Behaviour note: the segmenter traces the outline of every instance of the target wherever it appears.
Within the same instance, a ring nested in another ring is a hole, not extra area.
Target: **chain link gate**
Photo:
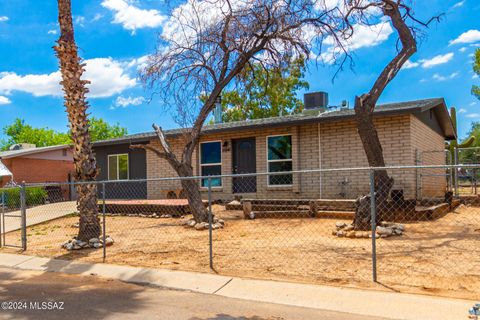
[[[475,195],[479,194],[480,190],[479,180],[480,178],[480,168],[458,168],[455,173],[454,177],[455,193],[456,196],[463,195]],[[480,147],[466,147],[464,148],[455,148],[454,153],[454,162],[456,165],[463,164],[476,164],[480,163]]]
[[[444,169],[428,168],[422,168],[421,166],[430,165],[443,165],[450,166],[457,163],[455,159],[448,150],[432,150],[422,151],[416,150],[416,166],[419,166],[416,170],[416,196],[418,200],[432,195],[425,191],[431,183],[440,177],[446,177],[446,192],[455,190],[455,170],[450,167],[445,167]]]
[[[0,218],[0,247],[6,247],[18,248],[26,251],[27,246],[26,221],[26,192],[25,185],[22,184],[21,186],[17,186],[0,189],[0,203],[1,207]],[[17,230],[20,230],[20,239],[11,232]],[[12,237],[7,234],[12,233]]]

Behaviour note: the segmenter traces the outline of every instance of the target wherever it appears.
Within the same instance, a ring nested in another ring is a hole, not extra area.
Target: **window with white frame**
[[[129,180],[129,161],[128,154],[113,154],[108,156],[108,180]]]
[[[221,165],[222,161],[221,148],[221,141],[213,141],[211,142],[204,142],[200,143],[200,173],[202,176],[217,175],[221,175]],[[222,186],[222,178],[211,178],[211,187],[218,187]],[[208,187],[208,179],[202,179],[201,184],[202,187]]]
[[[287,172],[292,171],[293,166],[292,153],[292,139],[291,135],[279,135],[275,136],[267,136],[267,158],[268,172]],[[293,174],[280,174],[278,175],[269,175],[268,182],[269,185],[277,186],[282,185],[292,185],[293,179]]]

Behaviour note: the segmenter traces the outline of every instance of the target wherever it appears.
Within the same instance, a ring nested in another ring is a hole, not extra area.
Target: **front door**
[[[252,138],[245,138],[232,140],[232,155],[233,157],[232,162],[233,166],[232,170],[234,174],[256,173],[256,148],[255,137]],[[250,177],[243,177],[233,178],[233,193],[252,193],[256,192],[256,176],[252,176]]]

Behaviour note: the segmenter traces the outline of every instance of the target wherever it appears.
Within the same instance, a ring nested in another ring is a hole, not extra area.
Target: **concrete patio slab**
[[[27,209],[26,216],[26,221],[27,227],[62,217],[68,215],[77,211],[76,206],[76,201],[68,201],[62,202],[41,205],[33,207]],[[6,233],[17,230],[21,229],[21,213],[18,209],[17,211],[5,212],[5,224],[4,229]],[[3,228],[0,232],[3,232]]]

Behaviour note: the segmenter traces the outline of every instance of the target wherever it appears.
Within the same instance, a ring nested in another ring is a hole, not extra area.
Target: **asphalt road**
[[[171,290],[125,283],[115,280],[106,279],[95,276],[82,276],[43,272],[18,270],[7,268],[0,268],[0,300],[1,304],[0,319],[147,319],[230,320],[276,320],[299,319],[334,320],[374,320],[380,318],[375,318],[335,312],[240,300],[205,294]],[[24,310],[12,310],[22,308]]]

